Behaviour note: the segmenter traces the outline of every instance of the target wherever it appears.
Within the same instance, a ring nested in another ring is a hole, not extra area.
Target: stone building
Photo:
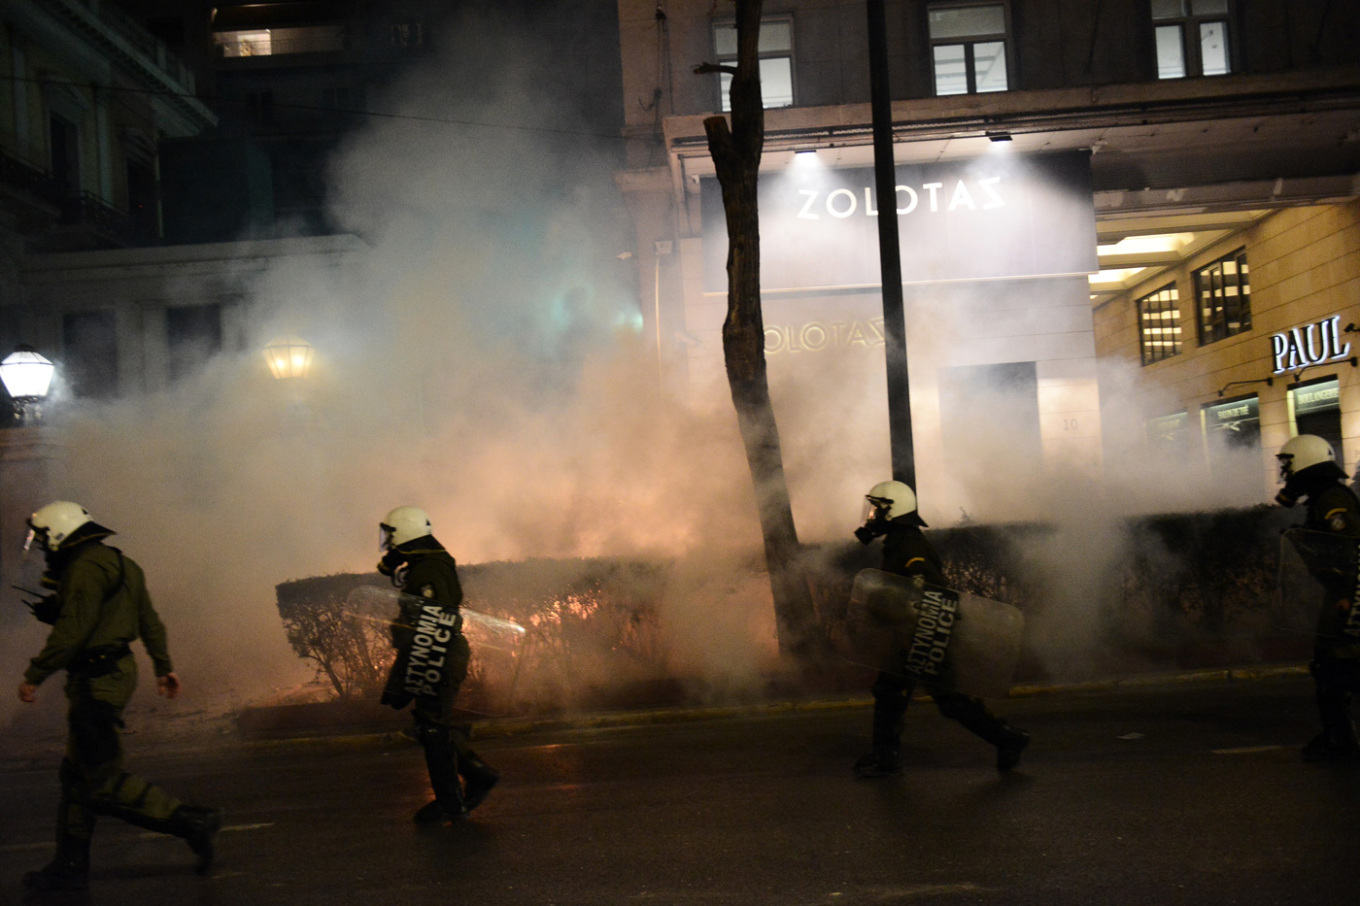
[[[1224,462],[1251,462],[1243,500],[1260,500],[1274,486],[1273,450],[1293,432],[1312,431],[1332,438],[1349,469],[1360,459],[1360,386],[1346,327],[1360,318],[1360,9],[1350,4],[1301,4],[1280,0],[887,0],[885,21],[913,415],[921,480],[949,514],[980,505],[968,488],[987,487],[994,517],[1025,514],[994,499],[1005,491],[993,478],[1075,470],[1111,476],[1135,463],[1170,462],[1190,480],[1206,480]],[[866,470],[887,465],[881,311],[873,219],[885,205],[873,195],[867,4],[834,0],[765,0],[760,42],[766,137],[761,173],[762,269],[766,346],[782,434],[835,451],[834,460]],[[725,108],[726,75],[694,75],[695,65],[735,61],[734,6],[705,0],[619,0],[629,166],[619,175],[637,231],[643,312],[673,379],[701,397],[723,382],[720,328],[725,311],[725,232],[703,122]]]

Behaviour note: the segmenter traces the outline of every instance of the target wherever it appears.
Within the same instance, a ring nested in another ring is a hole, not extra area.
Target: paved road
[[[188,752],[131,752],[136,771],[230,810],[214,877],[198,879],[184,844],[112,822],[101,823],[89,896],[35,901],[110,904],[623,904],[830,906],[853,904],[1330,904],[1356,902],[1360,881],[1360,768],[1303,765],[1296,748],[1313,730],[1310,683],[1295,677],[1245,682],[1177,683],[1107,692],[1037,695],[1005,702],[1007,716],[1034,732],[1035,742],[1018,771],[998,777],[989,748],[921,702],[909,713],[904,777],[870,782],[853,780],[848,767],[867,744],[868,708],[844,706],[681,722],[505,736],[478,743],[507,778],[469,823],[421,831],[408,818],[427,796],[419,749],[369,738],[341,742],[240,745]],[[20,874],[46,860],[56,791],[53,766],[10,762],[0,775],[0,901],[21,903]]]

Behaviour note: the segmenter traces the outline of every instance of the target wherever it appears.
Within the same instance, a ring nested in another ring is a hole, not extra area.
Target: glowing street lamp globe
[[[16,415],[22,418],[27,408],[40,402],[48,395],[55,368],[54,364],[35,350],[30,344],[20,344],[12,353],[0,361],[0,380],[15,403]]]
[[[312,345],[305,340],[294,335],[289,335],[272,340],[264,349],[264,354],[272,374],[276,379],[285,380],[306,378],[309,371],[314,351]]]

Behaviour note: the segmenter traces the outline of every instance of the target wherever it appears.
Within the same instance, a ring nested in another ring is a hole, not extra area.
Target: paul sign
[[[1274,374],[1278,375],[1329,362],[1346,359],[1350,356],[1351,344],[1341,342],[1340,316],[1334,316],[1322,321],[1291,329],[1271,336],[1274,367]]]

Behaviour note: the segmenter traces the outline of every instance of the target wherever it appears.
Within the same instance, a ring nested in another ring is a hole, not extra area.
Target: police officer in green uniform
[[[1310,665],[1323,732],[1305,745],[1301,753],[1306,761],[1360,761],[1360,750],[1351,716],[1352,695],[1360,690],[1360,607],[1354,606],[1357,598],[1357,550],[1360,546],[1360,501],[1345,483],[1346,475],[1336,462],[1332,447],[1325,439],[1312,435],[1297,435],[1285,443],[1277,454],[1283,486],[1275,501],[1288,508],[1305,499],[1308,506],[1300,535],[1293,535],[1307,551],[1310,570],[1324,590],[1316,626],[1314,654]]]
[[[926,525],[917,512],[917,501],[913,490],[901,481],[885,481],[874,486],[866,496],[866,523],[854,533],[864,545],[879,537],[884,537],[882,571],[906,577],[919,577],[923,583],[947,587],[942,559],[921,530]],[[854,767],[856,777],[875,778],[901,774],[900,743],[906,711],[917,681],[905,671],[880,671],[872,687],[874,703],[872,726],[872,751],[859,758]],[[981,699],[960,693],[945,691],[927,684],[925,688],[943,716],[955,720],[997,748],[997,769],[1004,772],[1016,766],[1031,737],[992,713]]]
[[[129,644],[140,637],[154,666],[158,694],[174,699],[181,687],[168,654],[166,631],[149,598],[142,569],[118,550],[102,542],[114,532],[92,521],[86,509],[69,501],[56,501],[36,511],[28,520],[30,531],[25,551],[36,541],[47,557],[43,585],[56,591],[35,606],[35,616],[53,625],[43,650],[32,659],[17,692],[22,702],[33,703],[38,686],[57,671],[66,670],[65,694],[68,700],[68,747],[60,769],[61,794],[57,821],[56,858],[44,868],[25,874],[24,885],[41,890],[80,890],[88,886],[89,850],[96,816],[109,815],[148,829],[184,838],[197,856],[199,874],[207,873],[214,855],[213,839],[221,824],[221,810],[187,804],[123,769],[121,717],[137,683],[137,664]]]
[[[468,667],[470,652],[458,612],[463,596],[454,559],[433,535],[428,515],[416,506],[402,506],[390,511],[380,525],[382,557],[377,568],[403,592],[402,605],[391,625],[391,640],[397,652],[381,701],[399,710],[413,701],[414,734],[423,748],[434,799],[414,814],[416,824],[433,827],[464,816],[483,801],[501,777],[469,747],[465,732],[453,722],[454,702]]]

